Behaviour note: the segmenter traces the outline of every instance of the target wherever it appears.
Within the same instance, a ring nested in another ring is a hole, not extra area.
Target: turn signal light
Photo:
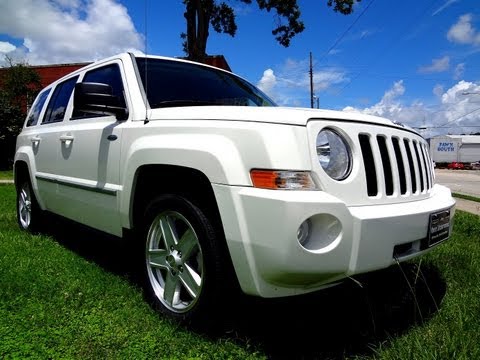
[[[250,174],[252,181],[254,187],[266,189],[279,190],[316,190],[316,187],[311,177],[310,172],[304,171],[287,171],[265,170],[251,170]]]

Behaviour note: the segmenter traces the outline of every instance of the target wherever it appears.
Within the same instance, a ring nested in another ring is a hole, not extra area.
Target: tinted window
[[[49,88],[38,95],[36,100],[28,116],[26,126],[33,126],[37,124],[39,117],[39,116],[47,98],[51,90],[50,88]]]
[[[66,108],[77,80],[78,76],[75,77],[67,80],[57,85],[54,91],[47,108],[42,124],[56,122],[62,122],[65,115]]]
[[[82,81],[82,82],[101,83],[109,85],[112,87],[112,93],[119,98],[120,102],[120,106],[126,106],[125,104],[124,89],[123,85],[122,78],[119,67],[117,64],[110,65],[95,69],[90,71],[86,73]],[[80,111],[74,109],[72,118],[92,117],[105,116],[97,113],[88,113]]]
[[[136,60],[149,103],[152,108],[179,106],[222,105],[249,106],[275,106],[274,102],[258,89],[242,79],[230,73],[199,65],[160,59],[137,58]]]

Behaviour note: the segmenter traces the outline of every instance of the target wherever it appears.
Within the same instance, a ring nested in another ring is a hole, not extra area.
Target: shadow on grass
[[[52,214],[48,214],[48,230],[42,229],[43,232],[51,236],[61,245],[69,250],[74,252],[88,261],[93,262],[107,271],[128,279],[133,282],[137,281],[136,263],[132,259],[134,253],[130,242],[126,240],[98,231]]]
[[[428,320],[438,309],[446,291],[446,285],[436,268],[432,266],[421,266],[421,277],[417,276],[417,264],[402,264],[402,271],[398,266],[355,278],[356,282],[349,280],[338,286],[311,294],[295,297],[269,300],[252,298],[246,299],[237,321],[232,331],[235,335],[251,343],[258,343],[263,350],[271,359],[341,359],[347,356],[372,354],[375,348],[390,337],[398,336],[412,327]]]
[[[348,279],[342,284],[332,288],[310,294],[293,297],[273,299],[264,299],[242,295],[230,308],[229,317],[222,326],[222,331],[194,330],[205,336],[212,338],[228,338],[240,344],[247,344],[262,352],[272,359],[340,359],[347,356],[362,355],[371,355],[376,348],[390,337],[398,336],[412,327],[426,322],[438,309],[446,291],[446,285],[437,268],[431,265],[406,263],[399,266],[356,277],[355,280]],[[108,271],[127,278],[135,285],[139,285],[137,273],[131,260],[132,250],[126,241],[117,239],[62,220],[55,220],[56,230],[48,232],[56,239],[58,243]]]

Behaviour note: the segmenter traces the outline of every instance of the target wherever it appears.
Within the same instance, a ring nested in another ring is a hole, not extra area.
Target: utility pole
[[[310,67],[309,71],[310,79],[310,96],[311,108],[314,108],[314,101],[313,76],[313,71],[312,56],[312,52],[310,52]]]

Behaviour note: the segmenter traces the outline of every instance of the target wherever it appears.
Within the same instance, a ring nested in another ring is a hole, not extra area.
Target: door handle
[[[63,135],[61,136],[60,137],[60,141],[64,143],[69,142],[73,142],[74,138],[74,136],[70,135]]]
[[[62,143],[66,145],[65,146],[69,147],[73,141],[74,140],[74,136],[70,135],[63,135],[59,138]]]
[[[30,138],[31,142],[32,142],[33,146],[37,146],[40,143],[41,139],[41,138],[37,136],[34,136]]]

